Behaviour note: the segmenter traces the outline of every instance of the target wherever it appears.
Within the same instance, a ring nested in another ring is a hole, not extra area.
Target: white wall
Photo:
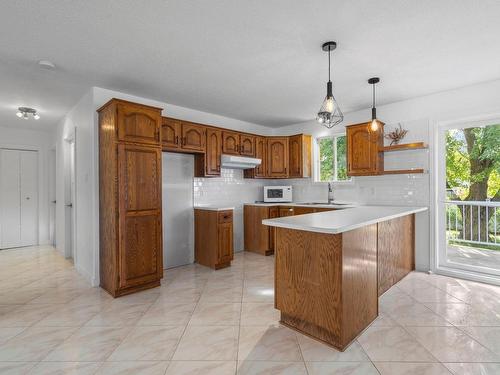
[[[49,166],[48,168],[49,151],[53,137],[50,131],[41,131],[26,129],[21,129],[14,127],[0,127],[0,148],[26,149],[38,151],[38,217],[38,242],[42,245],[49,244],[49,193],[48,189],[49,185],[48,176]],[[13,121],[23,121],[13,117]]]
[[[164,108],[163,115],[201,123],[210,124],[226,128],[262,134],[271,134],[273,129],[254,124],[221,116],[172,105],[166,103],[99,88],[91,88],[57,126],[55,138],[57,149],[57,249],[63,253],[65,248],[65,235],[67,223],[64,219],[64,194],[65,182],[64,171],[67,167],[68,161],[64,151],[66,138],[74,132],[76,133],[76,235],[75,268],[94,285],[99,285],[99,221],[98,214],[99,210],[98,173],[98,118],[96,110],[112,98],[118,98],[148,105]]]
[[[415,205],[428,206],[431,211],[417,215],[416,254],[416,267],[420,270],[428,270],[432,264],[430,257],[434,247],[434,141],[435,130],[442,122],[486,116],[500,112],[500,80],[490,82],[377,107],[377,115],[386,125],[384,130],[389,131],[400,123],[410,131],[403,142],[423,141],[429,144],[429,150],[388,153],[385,158],[386,169],[402,169],[422,167],[430,171],[422,175],[390,175],[371,177],[356,177],[351,184],[335,184],[336,199],[352,201],[368,204],[386,204],[410,206]],[[370,120],[371,112],[367,109],[346,114],[343,124],[330,131],[313,120],[276,129],[274,133],[287,135],[299,133],[311,134],[316,137],[345,132],[344,126]],[[304,201],[321,198],[326,201],[327,191],[324,184],[312,183],[308,180],[290,180],[294,186],[294,201]],[[383,86],[379,86],[379,96],[383,98]]]
[[[244,203],[252,203],[258,200],[263,200],[263,185],[272,185],[274,181],[261,179],[243,179],[243,170],[233,169],[221,169],[221,177],[211,178],[194,178],[194,205],[208,205],[229,206],[234,207],[233,218],[234,251],[244,251],[243,210]],[[279,181],[283,182],[283,180],[274,180]]]
[[[352,184],[336,187],[338,198],[374,204],[426,205],[431,207],[431,212],[422,214],[417,219],[417,267],[421,270],[429,269],[429,250],[432,246],[433,204],[433,141],[434,129],[438,122],[500,112],[500,80],[460,89],[436,94],[379,107],[378,113],[389,129],[399,122],[411,131],[405,140],[427,141],[430,145],[429,151],[417,151],[395,154],[387,157],[387,167],[421,167],[430,169],[430,174],[418,176],[357,177]],[[92,88],[59,125],[57,133],[58,148],[62,147],[64,138],[72,128],[76,126],[77,152],[77,256],[75,262],[78,270],[92,281],[94,285],[98,285],[98,146],[96,109],[113,97],[165,108],[163,115],[244,131],[267,135],[305,133],[319,136],[342,131],[342,127],[329,132],[314,121],[273,129],[245,122],[100,88]],[[222,178],[210,179],[195,179],[194,203],[218,203],[225,193],[225,204],[241,203],[261,199],[261,185],[281,182],[261,180],[250,181],[242,180],[239,171],[223,173]],[[291,180],[296,187],[296,199],[325,199],[326,193],[324,186],[312,184],[306,180]],[[371,116],[368,109],[346,114],[344,124],[352,124],[365,121]],[[59,222],[61,215],[58,195],[58,247],[63,245],[64,223]],[[236,249],[242,248],[242,237],[241,224],[235,218]],[[58,157],[59,175],[63,169],[64,161]],[[62,179],[58,174],[58,184],[60,192]],[[379,94],[383,97],[383,85]]]
[[[58,125],[56,132],[56,195],[57,199],[56,216],[56,240],[57,250],[63,254],[67,245],[66,225],[70,225],[65,216],[66,190],[65,172],[69,164],[69,155],[65,151],[68,146],[66,139],[75,137],[75,187],[76,191],[73,208],[76,212],[76,223],[74,263],[77,270],[89,280],[94,285],[98,285],[98,273],[95,267],[98,255],[96,251],[96,241],[99,235],[98,227],[95,220],[97,213],[95,209],[97,196],[95,194],[98,188],[97,184],[94,157],[97,147],[94,121],[93,90],[89,90]]]

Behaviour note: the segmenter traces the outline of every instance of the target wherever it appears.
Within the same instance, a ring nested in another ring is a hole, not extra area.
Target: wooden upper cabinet
[[[195,152],[205,152],[206,147],[206,128],[203,126],[198,124],[182,121],[182,132],[181,145],[182,149]]]
[[[283,178],[288,177],[288,137],[269,137],[267,140],[267,147],[268,153],[267,157],[268,161],[268,177]]]
[[[310,135],[299,134],[294,136],[289,137],[289,178],[298,178],[311,177],[311,169],[312,157],[311,153],[312,145],[312,139]]]
[[[255,150],[256,140],[255,136],[253,136],[245,134],[241,134],[240,137],[240,155],[244,156],[253,157],[255,156]]]
[[[162,128],[161,132],[162,146],[165,149],[171,150],[175,150],[181,147],[181,141],[180,137],[181,131],[181,121],[173,118],[162,117]]]
[[[160,145],[161,109],[114,99],[117,103],[117,118],[118,140],[128,142],[141,143],[145,144]]]
[[[225,154],[236,155],[240,155],[240,134],[236,132],[227,131],[223,131],[222,134],[223,139],[222,142],[222,153]]]
[[[379,123],[378,130],[374,131],[370,129],[371,122],[347,126],[346,128],[347,142],[347,174],[350,176],[363,176],[376,175],[382,173],[384,169],[384,159],[382,150],[383,144],[383,123]]]
[[[255,148],[255,157],[261,160],[261,164],[257,167],[255,169],[254,173],[255,177],[259,178],[263,178],[267,177],[267,141],[265,137],[256,137]]]
[[[204,157],[205,161],[205,175],[210,176],[220,176],[222,145],[222,132],[217,129],[207,128],[206,133],[206,153]]]

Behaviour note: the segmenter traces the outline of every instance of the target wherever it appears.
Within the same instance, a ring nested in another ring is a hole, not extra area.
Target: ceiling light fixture
[[[42,68],[49,70],[54,70],[55,68],[55,64],[48,60],[39,60],[38,63],[38,65]]]
[[[328,71],[327,94],[319,111],[317,115],[317,121],[322,124],[327,128],[331,128],[339,124],[343,121],[343,114],[340,109],[333,95],[332,84],[330,76],[331,72],[331,51],[336,50],[337,43],[333,41],[329,41],[322,45],[322,50],[328,53]]]
[[[368,78],[368,83],[372,85],[373,89],[372,102],[372,121],[370,127],[371,131],[377,131],[379,127],[378,121],[376,113],[376,105],[375,98],[376,100],[375,93],[375,85],[381,81],[378,77],[374,77],[369,79]]]
[[[36,120],[40,119],[40,116],[36,110],[32,108],[26,107],[19,107],[17,112],[16,115],[17,117],[22,118],[26,120],[28,120],[30,115]]]

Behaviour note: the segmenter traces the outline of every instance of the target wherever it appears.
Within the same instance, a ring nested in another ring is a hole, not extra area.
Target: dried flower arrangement
[[[397,128],[396,128],[391,132],[387,133],[384,138],[391,140],[391,141],[390,145],[397,144],[405,137],[408,132],[408,130],[402,128],[401,124],[399,123]]]

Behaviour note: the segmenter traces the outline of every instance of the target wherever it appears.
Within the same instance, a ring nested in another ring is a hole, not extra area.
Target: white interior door
[[[20,225],[21,231],[20,242],[20,246],[31,246],[37,244],[38,218],[38,193],[37,189],[38,173],[38,163],[37,152],[31,151],[19,151],[20,169]]]
[[[1,149],[0,155],[0,248],[7,248],[25,246],[36,245],[38,241],[38,176],[37,172],[38,168],[38,152],[32,151]]]
[[[49,151],[49,215],[49,238],[50,242],[55,248],[56,244],[56,188],[56,149]]]
[[[21,229],[20,225],[21,221],[20,198],[20,180],[19,176],[20,170],[19,155],[19,151],[13,150],[0,150],[0,184],[1,190],[0,194],[1,224],[1,240],[0,247],[5,248],[16,247],[20,246]]]

